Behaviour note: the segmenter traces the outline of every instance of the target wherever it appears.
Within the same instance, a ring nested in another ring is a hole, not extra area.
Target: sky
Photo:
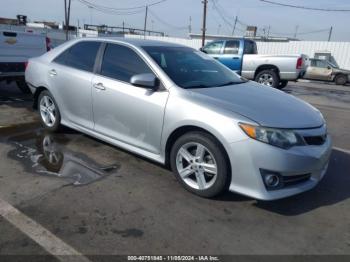
[[[233,30],[234,17],[239,16],[235,34],[240,36],[247,25],[257,25],[260,34],[265,34],[269,31],[271,36],[286,36],[293,37],[297,30],[297,38],[304,40],[328,40],[329,28],[333,26],[332,41],[350,41],[350,12],[326,12],[297,9],[272,5],[256,0],[208,0],[207,34],[218,34],[231,35]],[[192,33],[201,33],[203,7],[202,0],[167,0],[163,3],[149,7],[147,28],[164,32],[170,36],[187,37],[189,30],[190,16],[192,21]],[[30,21],[39,20],[62,22],[64,18],[64,0],[0,0],[0,17],[14,18],[18,14],[27,15]],[[75,25],[84,23],[105,24],[112,26],[121,26],[123,22],[128,26],[143,29],[145,14],[143,10],[136,14],[129,15],[107,14],[89,8],[76,0],[72,0],[71,15],[71,24]],[[338,8],[350,9],[350,0],[275,0],[273,1],[289,4],[306,6],[311,7],[340,9]],[[116,8],[125,8],[139,6],[156,2],[158,0],[87,0],[96,4]],[[322,31],[322,32],[311,33],[309,32]]]

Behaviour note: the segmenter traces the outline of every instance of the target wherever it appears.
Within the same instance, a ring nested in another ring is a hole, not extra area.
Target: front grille
[[[0,72],[6,73],[11,72],[24,72],[25,70],[25,65],[22,61],[21,63],[17,62],[12,62],[10,63],[0,63]]]
[[[312,174],[309,173],[300,175],[287,176],[283,176],[283,183],[285,187],[288,186],[290,186],[305,182],[310,179],[311,175]]]
[[[326,135],[322,136],[305,136],[304,138],[305,142],[309,145],[321,145],[325,143],[326,139]]]

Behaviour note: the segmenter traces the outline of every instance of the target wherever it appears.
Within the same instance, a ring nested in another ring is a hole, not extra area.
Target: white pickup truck
[[[29,58],[39,56],[46,52],[50,50],[50,39],[43,35],[31,33],[24,32],[10,31],[0,31],[0,81],[6,80],[7,82],[16,81],[18,87],[21,91],[26,93],[30,92],[30,91],[25,82],[24,73],[27,62]]]

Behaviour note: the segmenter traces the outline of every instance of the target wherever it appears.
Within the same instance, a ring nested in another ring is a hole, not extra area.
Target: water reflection
[[[27,171],[36,173],[42,175],[56,177],[68,180],[71,183],[76,186],[88,184],[106,177],[111,174],[116,173],[119,168],[119,164],[115,164],[107,166],[102,166],[98,164],[93,160],[86,156],[86,155],[69,150],[66,145],[70,141],[63,135],[57,135],[43,132],[42,130],[35,130],[30,132],[26,132],[13,136],[11,136],[6,139],[7,142],[15,146],[8,154],[9,157],[18,161],[23,165]]]

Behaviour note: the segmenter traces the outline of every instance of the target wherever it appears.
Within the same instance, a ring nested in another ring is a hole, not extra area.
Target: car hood
[[[245,83],[219,87],[191,89],[189,89],[193,96],[203,102],[211,104],[239,114],[252,120],[263,126],[281,128],[310,128],[322,126],[324,121],[320,112],[315,108],[309,104],[293,96],[276,89],[258,84],[254,82],[250,81]]]

